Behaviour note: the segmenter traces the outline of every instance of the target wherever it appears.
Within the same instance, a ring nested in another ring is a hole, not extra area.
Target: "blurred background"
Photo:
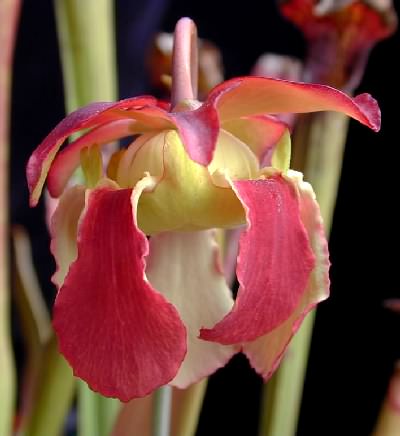
[[[378,100],[382,111],[382,131],[377,134],[351,120],[330,244],[332,285],[330,299],[319,306],[304,394],[298,435],[338,435],[346,422],[346,435],[368,435],[371,431],[395,363],[400,357],[400,315],[383,308],[383,300],[390,298],[400,298],[399,279],[399,257],[398,166],[399,158],[398,130],[400,68],[397,61],[400,51],[399,33],[376,45],[371,54],[365,75],[356,93],[368,92]],[[117,46],[120,97],[152,93],[146,61],[151,41],[158,30],[172,32],[178,17],[189,16],[196,22],[200,37],[210,40],[221,49],[225,78],[248,74],[259,56],[266,52],[286,54],[302,59],[307,52],[302,33],[280,15],[274,0],[237,2],[202,0],[116,0]],[[50,307],[56,293],[49,280],[54,270],[54,263],[48,251],[49,239],[44,221],[43,204],[34,209],[29,209],[24,167],[30,154],[54,125],[64,117],[63,91],[52,0],[24,0],[15,52],[12,95],[11,166],[11,221],[27,228],[32,239],[35,264]],[[249,366],[245,357],[240,355],[211,377],[197,435],[231,434],[256,435],[262,382]],[[22,343],[15,323],[15,348],[21,357]]]

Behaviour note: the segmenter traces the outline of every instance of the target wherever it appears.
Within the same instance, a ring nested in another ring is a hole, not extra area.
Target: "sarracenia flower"
[[[32,205],[36,205],[46,178],[49,194],[60,199],[52,220],[52,248],[58,267],[53,279],[58,287],[54,310],[54,326],[58,336],[60,348],[77,375],[102,394],[126,400],[145,395],[167,382],[182,388],[213,372],[240,349],[245,353],[256,370],[267,379],[276,367],[288,342],[307,312],[328,294],[328,253],[318,208],[311,188],[299,174],[288,170],[290,147],[289,135],[280,122],[266,114],[330,110],[343,112],[375,130],[379,130],[380,114],[375,101],[366,93],[353,99],[330,87],[253,77],[233,79],[215,87],[202,104],[195,100],[195,75],[194,24],[188,19],[181,19],[176,28],[173,74],[172,105],[167,105],[149,97],[132,98],[113,103],[93,103],[70,114],[48,135],[31,156],[27,170]],[[240,288],[235,302],[223,277],[213,228],[227,229],[247,225],[241,236],[237,272]],[[101,145],[130,135],[135,137],[129,147],[114,154],[106,166],[103,162]],[[85,184],[68,187],[66,183],[79,165],[85,176]],[[59,152],[65,138],[78,131],[85,132]]]

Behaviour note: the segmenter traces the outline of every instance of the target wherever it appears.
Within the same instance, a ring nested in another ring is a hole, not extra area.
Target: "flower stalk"
[[[109,0],[90,0],[83,2],[77,0],[56,0],[55,9],[64,81],[65,99],[66,109],[68,113],[81,106],[96,100],[110,101],[115,100],[117,93],[116,75],[115,68],[116,62],[114,28],[114,3]],[[84,384],[80,382],[78,390],[78,406],[79,434],[87,436],[92,434],[99,435],[109,434],[114,422],[119,403],[114,400],[104,398],[93,392]],[[72,376],[70,382],[74,383]],[[58,359],[63,359],[60,354]]]
[[[0,434],[8,435],[12,433],[15,401],[15,380],[14,361],[11,343],[10,320],[10,295],[8,245],[9,234],[8,199],[9,137],[9,123],[11,88],[12,60],[17,26],[20,8],[20,0],[1,0],[0,5],[0,263],[0,372],[1,376],[0,391]]]
[[[171,413],[172,399],[172,388],[169,386],[164,386],[155,391],[154,395],[152,436],[169,436],[170,434]]]

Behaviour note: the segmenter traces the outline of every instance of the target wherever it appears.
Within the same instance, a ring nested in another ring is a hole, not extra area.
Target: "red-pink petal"
[[[136,221],[137,202],[141,192],[146,187],[144,179],[134,190],[115,190],[108,188],[100,188],[91,192],[78,231],[78,258],[72,265],[55,302],[54,317],[54,326],[59,339],[60,350],[71,364],[75,374],[85,380],[92,389],[106,396],[116,397],[124,401],[143,396],[170,381],[176,374],[186,353],[186,331],[175,308],[160,294],[151,287],[145,276],[145,257],[148,253],[148,243],[144,234],[137,228]]]
[[[314,263],[314,259],[306,232],[300,218],[299,203],[296,191],[292,185],[281,176],[275,175],[264,180],[244,181],[234,181],[234,188],[247,212],[248,229],[241,236],[237,270],[237,275],[240,285],[238,296],[231,312],[211,329],[202,329],[201,338],[225,344],[229,344],[250,341],[269,332],[288,319],[297,306],[305,291]]]
[[[212,90],[207,101],[216,106],[221,122],[247,116],[268,113],[272,114],[285,113],[303,113],[321,111],[335,111],[342,112],[366,125],[376,131],[380,129],[380,111],[376,101],[369,94],[362,94],[352,99],[342,92],[328,86],[293,82],[271,78],[255,77],[243,77],[229,80],[219,85]]]
[[[287,124],[271,116],[257,115],[228,121],[222,124],[222,128],[231,133],[247,145],[259,159],[260,163],[262,161],[267,167],[270,162],[264,162],[264,156],[272,154],[272,153],[274,147],[279,141],[287,128]]]
[[[139,108],[148,105],[156,104],[156,100],[152,97],[138,97],[119,101],[116,103],[102,102],[92,103],[71,113],[54,128],[50,133],[36,149],[31,156],[28,162],[26,172],[31,198],[30,202],[32,206],[36,205],[40,196],[48,171],[55,156],[65,139],[73,133],[82,129],[94,127],[104,123],[114,121],[125,117],[123,112],[133,108]]]
[[[135,121],[130,119],[124,119],[108,123],[93,129],[68,145],[65,149],[58,153],[52,164],[47,177],[47,187],[52,197],[59,197],[62,193],[69,179],[80,163],[80,152],[82,148],[95,144],[102,145],[135,133]]]
[[[330,266],[327,241],[324,232],[319,208],[310,185],[298,178],[293,179],[299,189],[301,219],[306,229],[312,249],[316,259],[316,263],[309,280],[306,290],[292,315],[283,323],[267,334],[258,338],[254,341],[243,344],[243,351],[249,359],[252,366],[266,379],[270,377],[279,364],[291,339],[298,329],[307,313],[319,302],[327,298],[329,294],[329,266]]]
[[[196,110],[179,112],[171,114],[176,124],[186,150],[192,160],[202,165],[207,165],[211,162],[214,152],[217,139],[219,132],[219,121],[218,114],[213,105],[209,104],[204,104]]]

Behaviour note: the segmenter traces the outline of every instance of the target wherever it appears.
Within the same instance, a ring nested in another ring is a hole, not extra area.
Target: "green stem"
[[[183,390],[175,388],[173,390],[172,423],[171,421],[171,434],[174,436],[193,436],[195,435],[202,406],[208,382],[207,377],[201,381]]]
[[[14,292],[16,307],[19,316],[20,326],[26,350],[26,355],[23,380],[21,385],[19,415],[20,429],[23,429],[29,419],[33,407],[35,394],[39,382],[44,384],[45,380],[39,378],[40,367],[42,363],[43,349],[46,344],[52,335],[52,331],[50,317],[46,307],[33,265],[30,242],[27,232],[21,226],[14,226],[12,230],[13,248],[15,268],[15,275]]]
[[[163,386],[157,390],[154,394],[153,417],[153,427],[152,436],[170,436],[171,407],[172,403],[172,388],[169,386]]]
[[[41,360],[40,371],[37,378],[42,381],[36,388],[32,411],[25,431],[23,432],[24,436],[59,436],[62,432],[65,422],[66,417],[70,408],[75,388],[75,385],[71,369],[59,353],[56,338],[53,336],[46,346]]]
[[[0,435],[8,435],[12,433],[15,401],[15,379],[14,360],[11,343],[10,320],[10,302],[9,261],[8,232],[9,220],[8,213],[9,209],[8,200],[9,136],[9,123],[11,88],[12,61],[16,31],[20,8],[20,0],[0,0],[0,7],[0,128],[0,372],[1,376],[0,389]]]
[[[64,80],[66,107],[68,113],[95,100],[112,101],[116,99],[117,91],[115,67],[116,63],[115,54],[114,19],[114,2],[110,0],[55,0],[55,8],[58,34],[61,53],[61,58]]]
[[[110,0],[55,0],[55,9],[64,80],[66,111],[70,112],[93,101],[114,101],[117,97],[116,61],[115,48],[114,23],[114,2]],[[96,436],[108,435],[114,423],[120,403],[115,400],[104,398],[93,392],[84,384],[80,382],[78,392],[78,418],[79,434],[83,436],[97,435]]]
[[[305,180],[311,183],[314,189],[324,222],[326,234],[330,233],[340,178],[345,144],[347,135],[349,119],[341,113],[327,112],[303,116],[295,130],[292,166],[296,169],[304,172]],[[315,317],[315,310],[307,316],[292,341],[286,357],[266,388],[262,405],[264,412],[260,428],[260,436],[295,436],[300,410],[305,376]]]

